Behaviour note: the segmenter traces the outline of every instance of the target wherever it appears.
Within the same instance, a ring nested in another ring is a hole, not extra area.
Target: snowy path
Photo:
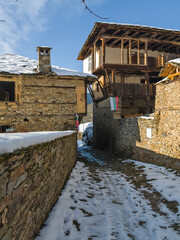
[[[150,179],[151,169],[155,169],[160,177],[173,178],[174,186],[177,187],[179,183],[179,178],[172,172],[167,173],[165,169],[151,164],[144,164],[133,161],[126,161],[122,162],[110,159],[108,156],[100,153],[92,153],[92,149],[81,145],[79,149],[81,161],[78,161],[65,188],[62,193],[57,203],[50,214],[46,222],[46,226],[41,230],[40,235],[36,240],[59,240],[63,239],[76,240],[89,240],[93,239],[104,240],[124,240],[129,239],[146,240],[176,240],[180,239],[178,202],[169,202],[165,199],[166,191],[163,191],[163,198],[156,188],[158,179]],[[175,190],[176,192],[172,200],[176,200],[178,188],[167,193],[171,196]],[[152,185],[148,184],[152,180]],[[162,183],[160,188],[162,190]]]

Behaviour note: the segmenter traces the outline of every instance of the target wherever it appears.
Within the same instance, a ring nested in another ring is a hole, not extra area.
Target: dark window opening
[[[15,100],[15,83],[13,82],[0,81],[0,101],[14,102]]]
[[[7,125],[5,126],[0,126],[0,133],[5,133],[7,128],[8,129],[11,127]]]
[[[97,82],[96,86],[97,88],[97,92],[99,92],[99,86]]]
[[[145,79],[141,79],[141,84],[145,84]]]

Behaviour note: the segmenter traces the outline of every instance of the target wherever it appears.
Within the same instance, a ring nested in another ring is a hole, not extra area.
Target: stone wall
[[[4,154],[0,156],[0,236],[0,240],[30,240],[35,238],[47,217],[54,204],[55,204],[68,176],[76,162],[76,133],[56,139],[50,142],[39,144],[15,151],[9,154]]]
[[[13,75],[5,74],[7,75],[0,74],[0,81],[8,81],[15,82],[15,102],[0,102],[0,126],[9,125],[15,129],[15,131],[54,131],[69,130],[76,129],[75,115],[76,111],[76,80],[82,80],[78,77],[67,76],[45,75]]]
[[[175,80],[167,83],[161,83],[157,85],[157,90],[155,112],[151,117],[144,117],[125,119],[113,119],[114,112],[110,110],[109,99],[100,103],[99,104],[98,108],[94,107],[94,143],[96,147],[107,149],[108,148],[115,153],[122,157],[131,158],[142,161],[154,163],[179,170],[180,172],[180,108],[179,104],[180,100],[180,79]],[[151,130],[151,136],[147,136],[147,129]]]

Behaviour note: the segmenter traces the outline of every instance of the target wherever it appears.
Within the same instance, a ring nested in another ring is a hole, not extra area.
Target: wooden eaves
[[[100,41],[101,37],[102,38],[106,39],[106,45],[112,47],[120,47],[121,42],[122,38],[131,39],[136,41],[141,40],[140,46],[138,47],[142,48],[143,42],[148,39],[148,49],[153,51],[157,50],[158,51],[162,51],[170,53],[179,54],[180,50],[180,30],[171,30],[153,27],[134,25],[121,24],[111,23],[96,22],[92,30],[83,46],[78,55],[78,60],[82,60],[89,54],[91,49],[96,42],[97,46]],[[125,46],[128,47],[129,41],[125,41]]]

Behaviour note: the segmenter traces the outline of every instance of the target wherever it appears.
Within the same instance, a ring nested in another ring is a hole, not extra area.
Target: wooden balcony
[[[153,84],[140,84],[122,83],[115,83],[110,85],[104,86],[102,87],[103,95],[103,96],[104,97],[96,99],[95,97],[95,101],[100,101],[111,96],[126,97],[155,97],[156,91],[156,86]],[[96,96],[96,94],[97,90],[94,91],[94,96]]]

